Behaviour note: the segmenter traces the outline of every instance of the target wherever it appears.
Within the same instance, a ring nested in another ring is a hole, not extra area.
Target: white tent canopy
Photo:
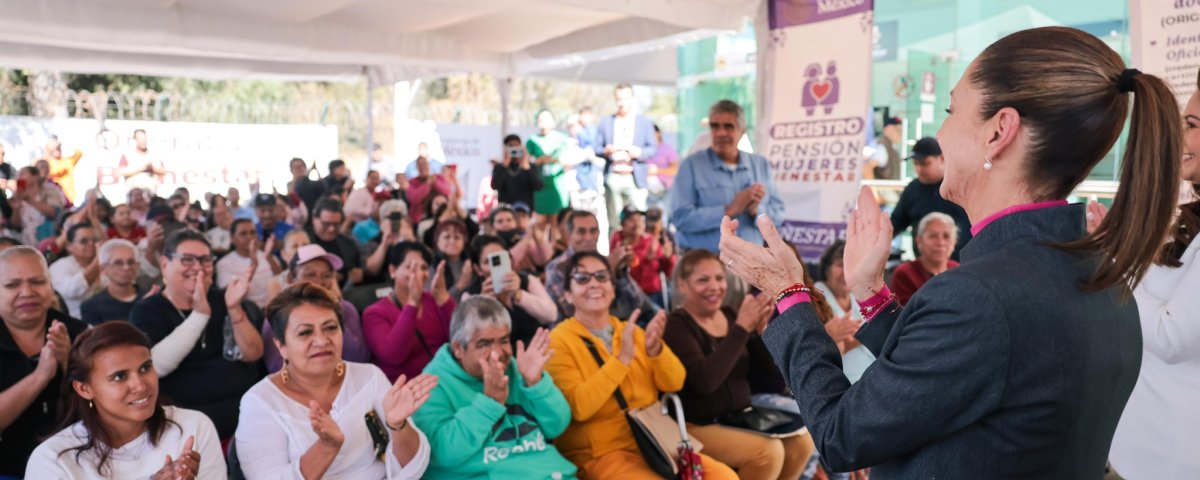
[[[563,78],[613,80],[619,71],[627,81],[670,84],[677,76],[674,61],[666,62],[657,51],[722,30],[738,28],[745,17],[754,15],[762,0],[193,0],[0,0],[0,66],[82,72],[112,72],[204,78],[260,77],[338,79],[367,75],[375,85],[420,77],[470,71],[504,76],[544,74]],[[640,55],[641,60],[619,60],[630,55]]]

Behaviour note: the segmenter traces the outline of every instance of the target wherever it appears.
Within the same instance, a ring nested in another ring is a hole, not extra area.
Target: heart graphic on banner
[[[829,94],[832,89],[832,85],[828,80],[823,82],[813,83],[810,87],[810,92],[813,96],[819,100],[823,100]]]

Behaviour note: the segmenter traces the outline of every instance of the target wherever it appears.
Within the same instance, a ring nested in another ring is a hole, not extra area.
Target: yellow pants
[[[740,477],[745,480],[795,480],[799,478],[815,448],[812,438],[807,434],[777,439],[715,424],[703,426],[688,423],[687,427],[689,434],[698,439],[703,445],[703,452],[737,470]]]
[[[660,476],[655,473],[645,462],[640,452],[624,450],[618,450],[594,459],[590,461],[579,470],[578,475],[579,479],[588,479],[605,480],[609,479],[630,480],[661,480]],[[705,480],[738,480],[738,476],[730,467],[706,455],[701,454]]]

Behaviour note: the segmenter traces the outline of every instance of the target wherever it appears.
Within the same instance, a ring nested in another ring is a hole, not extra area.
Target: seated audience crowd
[[[653,142],[652,124],[627,110],[630,92],[624,85],[614,92],[621,110],[599,131],[573,117],[566,136],[548,111],[537,116],[539,131],[532,139],[509,136],[480,197],[491,199],[470,208],[455,165],[436,163],[423,148],[407,174],[403,164],[377,166],[355,178],[346,162],[334,159],[321,179],[304,159],[291,159],[287,193],[261,191],[257,185],[207,193],[129,185],[125,198],[109,200],[91,189],[73,206],[53,179],[33,165],[17,171],[24,189],[10,194],[0,247],[0,478],[452,478],[661,479],[649,445],[639,443],[631,418],[640,408],[657,415],[677,397],[682,411],[671,408],[668,430],[683,429],[699,452],[694,459],[707,479],[838,479],[847,474],[825,470],[761,334],[777,314],[774,301],[734,279],[716,251],[716,226],[725,214],[742,219],[739,234],[759,238],[752,216],[782,209],[765,158],[731,148],[744,129],[742,107],[725,100],[712,107],[715,147],[685,159],[671,197],[682,204],[648,206],[637,191],[650,149],[628,144],[627,136]],[[840,350],[845,376],[855,383],[877,359],[854,336],[864,319],[846,280],[840,241],[825,251],[810,280],[813,306]],[[896,268],[889,285],[903,303],[926,282],[951,268],[961,225],[949,214],[934,212],[918,219],[914,239],[920,256]],[[620,197],[604,203],[605,181],[618,185]]]

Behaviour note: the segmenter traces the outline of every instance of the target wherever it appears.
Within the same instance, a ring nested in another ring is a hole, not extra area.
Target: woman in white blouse
[[[1186,181],[1181,197],[1182,205],[1173,238],[1163,255],[1165,265],[1152,266],[1134,292],[1141,320],[1144,351],[1139,378],[1119,423],[1110,452],[1110,460],[1117,473],[1130,480],[1149,478],[1200,478],[1200,457],[1197,453],[1195,436],[1200,429],[1200,326],[1200,216],[1200,199],[1195,186],[1200,183],[1200,112],[1200,89],[1190,99],[1183,112],[1184,142],[1181,177]],[[1104,210],[1095,205],[1089,211],[1089,228],[1103,219]],[[1113,219],[1120,221],[1138,221],[1133,218]],[[1200,71],[1196,84],[1200,88]]]
[[[172,479],[226,479],[226,467],[216,430],[211,420],[200,412],[162,405],[158,392],[158,376],[152,363],[149,339],[135,327],[124,321],[107,322],[81,334],[71,348],[67,374],[73,391],[64,404],[64,428],[35,449],[26,467],[26,477],[33,479],[131,478]]]
[[[824,295],[826,302],[832,309],[833,317],[826,325],[826,330],[835,340],[842,354],[844,372],[851,383],[856,383],[875,359],[874,355],[857,341],[853,335],[860,327],[863,319],[856,300],[846,282],[842,259],[845,246],[845,241],[837,241],[824,252],[820,260],[820,270],[823,276],[823,281],[815,283],[814,287]]]
[[[235,435],[236,449],[242,472],[250,479],[318,478],[337,479],[418,479],[423,475],[430,458],[429,441],[408,417],[428,399],[437,382],[435,377],[423,375],[406,382],[403,375],[392,385],[377,366],[342,361],[341,307],[329,291],[308,282],[286,287],[265,309],[285,366],[251,388],[242,399],[238,427]]]

